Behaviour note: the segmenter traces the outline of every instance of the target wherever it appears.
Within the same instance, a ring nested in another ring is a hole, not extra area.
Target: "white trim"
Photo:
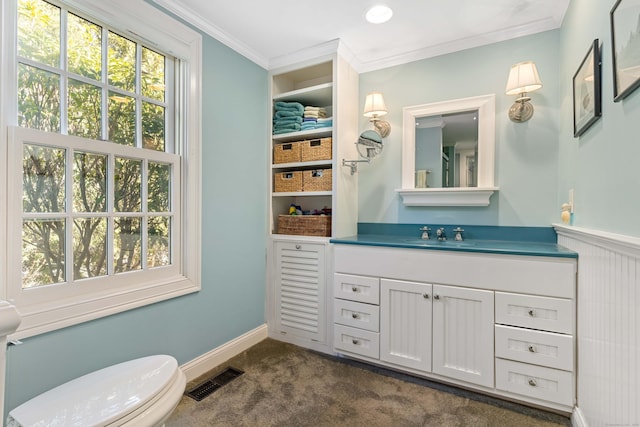
[[[263,324],[256,328],[184,364],[180,366],[187,378],[187,381],[191,381],[197,378],[228,360],[267,338],[267,325]]]
[[[580,408],[579,407],[575,407],[571,417],[571,423],[572,427],[588,427],[588,425]]]
[[[640,238],[584,228],[559,224],[552,224],[558,235],[564,236],[599,247],[636,258],[640,258]]]
[[[420,189],[396,189],[395,191],[402,197],[402,201],[405,206],[487,206],[490,204],[490,198],[493,193],[499,189],[498,187],[478,188],[474,187],[469,187],[465,188],[442,188]]]

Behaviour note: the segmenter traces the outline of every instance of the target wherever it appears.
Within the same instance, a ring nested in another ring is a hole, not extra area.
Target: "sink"
[[[476,244],[468,241],[460,241],[452,240],[440,241],[435,239],[425,240],[418,238],[414,238],[410,239],[404,239],[404,242],[415,245],[435,247],[463,247],[472,246]]]

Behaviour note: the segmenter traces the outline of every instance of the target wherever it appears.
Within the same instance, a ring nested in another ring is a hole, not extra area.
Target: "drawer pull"
[[[537,352],[536,351],[536,347],[533,345],[529,345],[528,348],[529,351],[533,353]]]
[[[536,381],[534,380],[536,379],[531,378],[528,380],[528,384],[533,387],[536,387],[537,385]]]
[[[299,250],[301,249],[301,245],[297,244],[296,243],[295,247],[298,251]]]
[[[429,299],[429,297],[430,297],[428,293],[424,293],[423,296],[424,299]]]
[[[433,298],[436,300],[439,300],[440,298],[440,296],[436,294],[435,294]]]
[[[355,286],[352,287],[352,292],[356,293],[357,291],[358,293],[358,288]]]
[[[360,315],[357,313],[352,313],[352,318],[355,319],[360,319]]]
[[[534,317],[535,317],[535,313],[536,314],[534,309],[529,309],[528,312],[529,316]]]
[[[353,340],[352,338],[352,343],[355,345],[359,345],[360,341],[359,340],[354,338]]]

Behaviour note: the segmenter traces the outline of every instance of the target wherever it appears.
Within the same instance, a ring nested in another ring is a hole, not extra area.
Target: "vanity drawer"
[[[573,371],[574,354],[573,349],[573,336],[506,326],[495,325],[495,356],[502,358],[564,370]]]
[[[334,297],[344,299],[372,304],[379,304],[379,291],[380,283],[379,278],[373,277],[351,275],[336,273],[334,275]]]
[[[334,302],[334,322],[339,324],[367,330],[374,332],[379,332],[379,306],[375,305],[367,304],[345,300],[335,299]]]
[[[379,335],[378,333],[336,324],[334,326],[334,347],[336,351],[342,350],[348,352],[376,359],[379,359]]]
[[[496,292],[495,297],[496,323],[515,326],[519,326],[533,329],[544,330],[562,333],[573,334],[573,314],[572,301],[568,299],[555,298]]]
[[[571,408],[573,405],[573,374],[570,372],[521,363],[502,359],[496,359],[496,388],[500,390],[564,405]]]

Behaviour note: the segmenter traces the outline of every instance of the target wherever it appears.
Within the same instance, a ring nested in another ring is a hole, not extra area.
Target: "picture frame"
[[[640,86],[640,29],[637,24],[640,17],[640,0],[617,0],[610,12],[610,21],[612,45],[612,52],[614,95],[614,102],[618,102],[629,95]]]
[[[601,117],[602,113],[601,84],[601,60],[599,39],[595,39],[592,44],[573,77],[573,123],[574,137],[578,137],[584,133],[587,129]]]

